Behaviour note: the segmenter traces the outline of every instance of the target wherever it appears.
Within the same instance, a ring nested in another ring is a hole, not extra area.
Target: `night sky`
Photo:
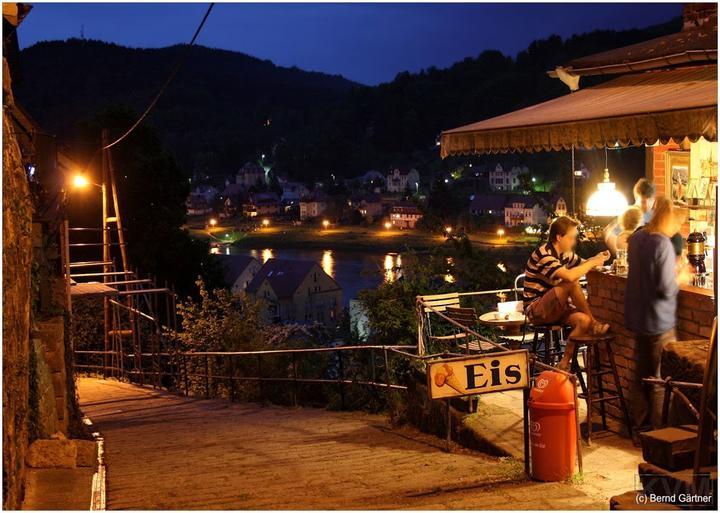
[[[342,75],[353,80],[370,85],[392,80],[402,70],[416,71],[430,66],[445,67],[468,56],[474,56],[486,49],[498,49],[513,56],[534,40],[556,34],[564,37],[597,29],[639,28],[665,21],[681,14],[682,4],[329,4],[216,4],[197,44],[243,52],[258,57],[272,60],[276,64]],[[19,29],[20,45],[25,48],[38,41],[79,37],[82,25],[86,38],[97,39],[134,47],[160,47],[189,41],[208,4],[56,4],[36,4]]]

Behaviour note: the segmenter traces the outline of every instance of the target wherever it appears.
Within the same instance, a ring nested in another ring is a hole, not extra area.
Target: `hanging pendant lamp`
[[[605,149],[605,165],[603,181],[597,184],[597,190],[590,197],[587,202],[586,211],[587,215],[595,217],[608,217],[619,216],[628,206],[627,200],[623,194],[616,189],[615,183],[610,181],[607,156],[607,146]]]

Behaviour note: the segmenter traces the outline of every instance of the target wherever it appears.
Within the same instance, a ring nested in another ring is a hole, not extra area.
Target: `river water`
[[[376,253],[330,250],[274,249],[251,249],[226,247],[220,251],[229,251],[234,254],[251,255],[262,263],[271,258],[278,258],[296,260],[310,260],[318,262],[325,272],[336,280],[343,290],[343,302],[346,307],[350,300],[356,298],[360,290],[376,288],[384,281],[392,281],[398,278],[398,269],[402,264],[402,256],[397,253]]]
[[[325,249],[324,250],[282,249],[250,249],[227,246],[219,249],[219,252],[226,253],[249,255],[263,263],[270,258],[278,258],[294,260],[311,260],[319,263],[323,270],[337,281],[343,290],[343,306],[348,306],[350,300],[356,298],[361,290],[376,288],[385,281],[393,281],[398,278],[402,264],[402,254],[392,252],[388,253]],[[512,264],[515,269],[521,268],[531,250],[524,249],[510,255],[505,255],[504,261]],[[515,273],[511,272],[512,276],[508,276],[508,286],[510,286]]]

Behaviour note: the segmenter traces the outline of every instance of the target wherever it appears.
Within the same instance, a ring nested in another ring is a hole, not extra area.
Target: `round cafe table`
[[[509,318],[495,318],[496,312],[488,312],[479,316],[478,321],[480,324],[491,327],[499,328],[505,332],[504,336],[512,340],[519,335],[521,326],[522,326],[527,322],[524,314],[520,312],[514,312]]]

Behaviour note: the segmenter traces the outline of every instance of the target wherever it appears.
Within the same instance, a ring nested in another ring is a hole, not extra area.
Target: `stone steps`
[[[673,472],[648,463],[641,463],[638,468],[638,472],[645,494],[660,497],[674,498],[670,502],[684,507],[695,506],[704,508],[713,506],[716,502],[706,502],[702,499],[695,499],[687,496],[713,497],[717,489],[717,466],[701,468],[701,473],[704,477],[701,481],[698,490],[694,490],[693,481],[693,468]]]
[[[643,457],[646,462],[667,470],[676,471],[691,468],[694,463],[695,448],[697,444],[697,432],[683,427],[668,427],[639,434],[643,453]]]
[[[610,502],[610,510],[628,510],[632,511],[643,510],[675,510],[682,509],[677,506],[660,503],[651,501],[647,495],[640,491],[632,491],[632,490],[619,495],[611,497]]]

